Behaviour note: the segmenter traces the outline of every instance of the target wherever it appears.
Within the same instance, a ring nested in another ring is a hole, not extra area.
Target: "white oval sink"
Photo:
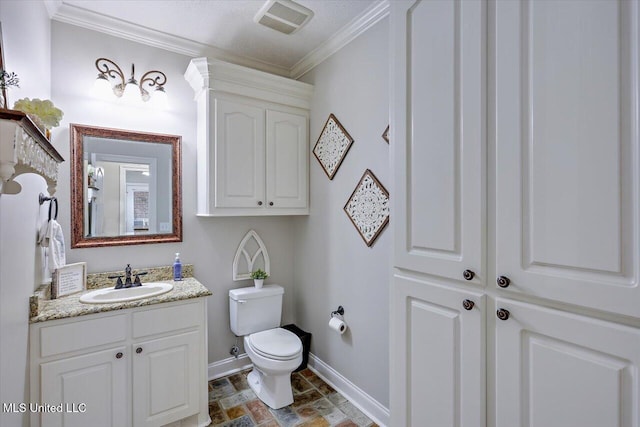
[[[116,289],[112,288],[102,289],[95,290],[85,294],[80,297],[80,302],[90,304],[94,304],[113,303],[131,301],[159,295],[169,292],[173,289],[173,284],[160,282],[149,282],[136,287]]]

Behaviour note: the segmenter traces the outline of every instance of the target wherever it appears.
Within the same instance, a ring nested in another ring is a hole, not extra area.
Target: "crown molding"
[[[291,68],[290,77],[294,79],[298,79],[328,58],[384,18],[389,15],[390,4],[388,0],[380,0],[362,13],[324,43],[309,53]]]
[[[250,58],[238,55],[217,47],[176,36],[96,13],[83,8],[67,4],[62,0],[44,0],[51,19],[56,21],[81,27],[162,49],[191,57],[200,57],[205,56],[279,75],[289,77],[290,69]]]
[[[205,44],[141,26],[93,12],[80,7],[68,4],[61,0],[44,0],[49,15],[52,20],[77,26],[184,55],[192,58],[201,57],[209,57],[270,73],[295,79],[299,78],[321,63],[388,15],[390,6],[389,0],[379,0],[326,41],[308,54],[293,66],[289,68],[272,64],[236,54],[212,45]]]
[[[225,92],[270,102],[274,102],[305,109],[309,109],[313,91],[313,85],[292,79],[210,58],[194,58],[190,63],[185,74],[185,78],[194,90],[196,100],[203,91],[210,90],[216,92]]]

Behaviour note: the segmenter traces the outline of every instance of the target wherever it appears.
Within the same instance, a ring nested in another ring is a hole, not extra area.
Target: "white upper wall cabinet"
[[[496,107],[496,273],[511,280],[507,291],[537,296],[612,312],[640,317],[639,254],[639,235],[638,104],[638,2],[620,1],[575,2],[571,1],[496,2],[495,39]]]
[[[199,58],[191,61],[184,76],[194,89],[198,108],[198,133],[197,210],[199,216],[238,216],[303,215],[309,213],[308,166],[309,137],[308,132],[309,109],[313,86],[308,84],[212,59]]]
[[[215,193],[214,206],[218,208],[253,208],[257,206],[264,200],[265,190],[264,186],[265,176],[265,138],[264,131],[265,115],[263,109],[237,101],[218,96],[214,101],[214,113],[212,118],[215,122],[215,156]]]
[[[308,120],[306,116],[267,110],[266,116],[266,199],[269,206],[276,206],[280,208],[308,208],[308,144],[302,144],[301,141],[308,141]]]

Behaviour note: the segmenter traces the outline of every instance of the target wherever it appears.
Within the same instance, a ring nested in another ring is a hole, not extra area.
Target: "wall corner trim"
[[[380,403],[345,377],[316,356],[310,352],[308,368],[315,373],[322,379],[351,402],[355,406],[363,412],[377,424],[382,427],[388,426],[390,422],[390,410]]]
[[[238,55],[212,45],[205,44],[109,17],[66,3],[61,0],[44,0],[49,15],[52,20],[85,28],[191,57],[210,57],[274,74],[295,79],[299,78],[321,63],[388,15],[390,7],[390,0],[379,0],[354,19],[325,42],[309,53],[291,68],[284,67]]]
[[[287,77],[291,73],[288,68],[279,66],[247,57],[238,55],[218,47],[202,43],[145,27],[129,22],[102,15],[64,2],[60,0],[50,0],[45,3],[51,19],[60,22],[81,27],[113,36],[150,46],[191,57],[210,57],[274,74]]]
[[[294,79],[298,79],[352,41],[384,18],[390,14],[390,0],[379,0],[326,41],[308,54],[294,65],[291,69],[290,77]]]
[[[310,353],[308,368],[346,398],[354,405],[381,427],[385,427],[389,425],[390,419],[390,410],[380,403],[312,353]],[[209,381],[229,375],[252,367],[251,361],[245,352],[237,358],[231,357],[212,363],[208,365],[208,377]]]
[[[209,381],[229,375],[252,367],[251,361],[245,352],[237,357],[229,357],[212,363],[208,365],[208,371],[207,373]]]

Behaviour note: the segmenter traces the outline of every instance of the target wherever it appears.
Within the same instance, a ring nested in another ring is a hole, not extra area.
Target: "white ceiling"
[[[387,0],[295,0],[300,4],[312,10],[314,15],[307,25],[293,35],[286,35],[253,22],[254,15],[267,0],[51,0],[45,0],[52,19],[79,25],[153,45],[193,56],[201,55],[217,57],[279,74],[297,77],[308,70],[314,61],[318,62],[362,32],[386,15],[388,7]]]

